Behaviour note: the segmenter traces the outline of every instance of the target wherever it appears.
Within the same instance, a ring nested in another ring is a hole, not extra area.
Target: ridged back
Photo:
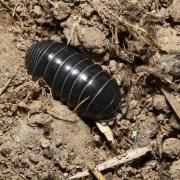
[[[67,102],[68,106],[74,108],[78,106],[78,111],[80,115],[88,117],[95,119],[104,119],[109,117],[118,109],[119,105],[120,98],[118,85],[114,79],[112,79],[110,75],[102,69],[100,65],[95,64],[90,60],[82,54],[75,51],[70,47],[56,41],[45,40],[32,45],[27,51],[25,59],[26,61],[25,63],[28,73],[32,75],[33,79],[43,78],[47,84],[51,87],[53,95],[57,97],[62,101]]]

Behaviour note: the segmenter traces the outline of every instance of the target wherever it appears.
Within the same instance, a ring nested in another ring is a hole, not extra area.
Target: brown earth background
[[[129,179],[180,179],[180,67],[180,0],[174,0],[56,0],[34,0],[30,1],[24,0],[0,0],[0,179],[4,180],[17,179],[48,180],[65,179],[87,168],[89,164],[97,165],[117,155],[126,154],[127,150],[139,147],[150,147],[151,151],[142,157],[118,166],[102,171],[103,176],[108,180]],[[83,52],[112,74],[118,83],[122,94],[122,105],[116,116],[110,120],[101,124],[109,126],[114,136],[114,144],[110,143],[99,130],[94,122],[85,122],[65,105],[51,97],[50,91],[43,81],[33,82],[31,77],[27,75],[24,65],[25,50],[33,43],[42,39],[55,39],[67,43]],[[84,179],[94,179],[90,175]]]

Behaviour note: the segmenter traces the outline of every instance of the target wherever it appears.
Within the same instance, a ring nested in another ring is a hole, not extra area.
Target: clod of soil
[[[155,95],[154,98],[153,102],[153,106],[156,110],[160,111],[164,110],[162,111],[166,111],[168,108],[165,97],[162,95]]]
[[[173,0],[173,1],[170,7],[170,14],[174,22],[180,22],[180,1],[178,0]]]
[[[180,52],[180,48],[179,44],[180,40],[180,36],[178,36],[177,31],[174,29],[170,27],[163,27],[165,28],[160,28],[157,32],[156,36],[157,38],[157,42],[159,46],[160,46],[163,51],[170,52],[175,52],[179,53]]]
[[[175,158],[177,159],[180,155],[180,140],[176,138],[170,138],[166,139],[163,143],[163,151],[167,156],[171,158]]]
[[[144,117],[145,121],[144,121],[140,124],[139,131],[139,145],[142,146],[146,146],[151,144],[151,140],[154,138],[158,131],[158,126],[156,118],[155,120],[154,117]]]
[[[178,161],[174,161],[170,167],[170,170],[169,171],[172,179],[175,180],[179,180],[180,174],[180,160],[176,160]]]

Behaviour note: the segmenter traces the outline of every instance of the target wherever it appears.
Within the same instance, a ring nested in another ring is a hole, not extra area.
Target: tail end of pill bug
[[[39,59],[42,55],[44,53],[44,49],[48,48],[49,45],[53,43],[53,41],[51,40],[42,40],[42,41],[32,44],[27,50],[25,54],[25,68],[27,69],[27,73],[32,76],[33,80],[37,80],[38,79],[42,76],[42,72],[37,68],[37,66]]]

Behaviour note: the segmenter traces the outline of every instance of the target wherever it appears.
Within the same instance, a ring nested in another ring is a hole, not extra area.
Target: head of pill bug
[[[50,40],[44,40],[34,44],[26,51],[25,60],[25,66],[27,70],[28,74],[30,74],[34,80],[41,78],[48,84],[52,91],[54,96],[61,101],[66,103],[72,109],[76,109],[76,111],[80,116],[85,117],[96,120],[101,119],[108,119],[112,117],[117,110],[118,112],[120,100],[120,95],[119,88],[116,81],[109,74],[103,70],[101,66],[96,64],[96,65],[90,60],[86,58],[83,54],[78,52],[73,48],[56,41]],[[70,72],[75,72],[75,69],[78,73],[74,75],[74,74]],[[82,81],[85,76],[87,80]]]

